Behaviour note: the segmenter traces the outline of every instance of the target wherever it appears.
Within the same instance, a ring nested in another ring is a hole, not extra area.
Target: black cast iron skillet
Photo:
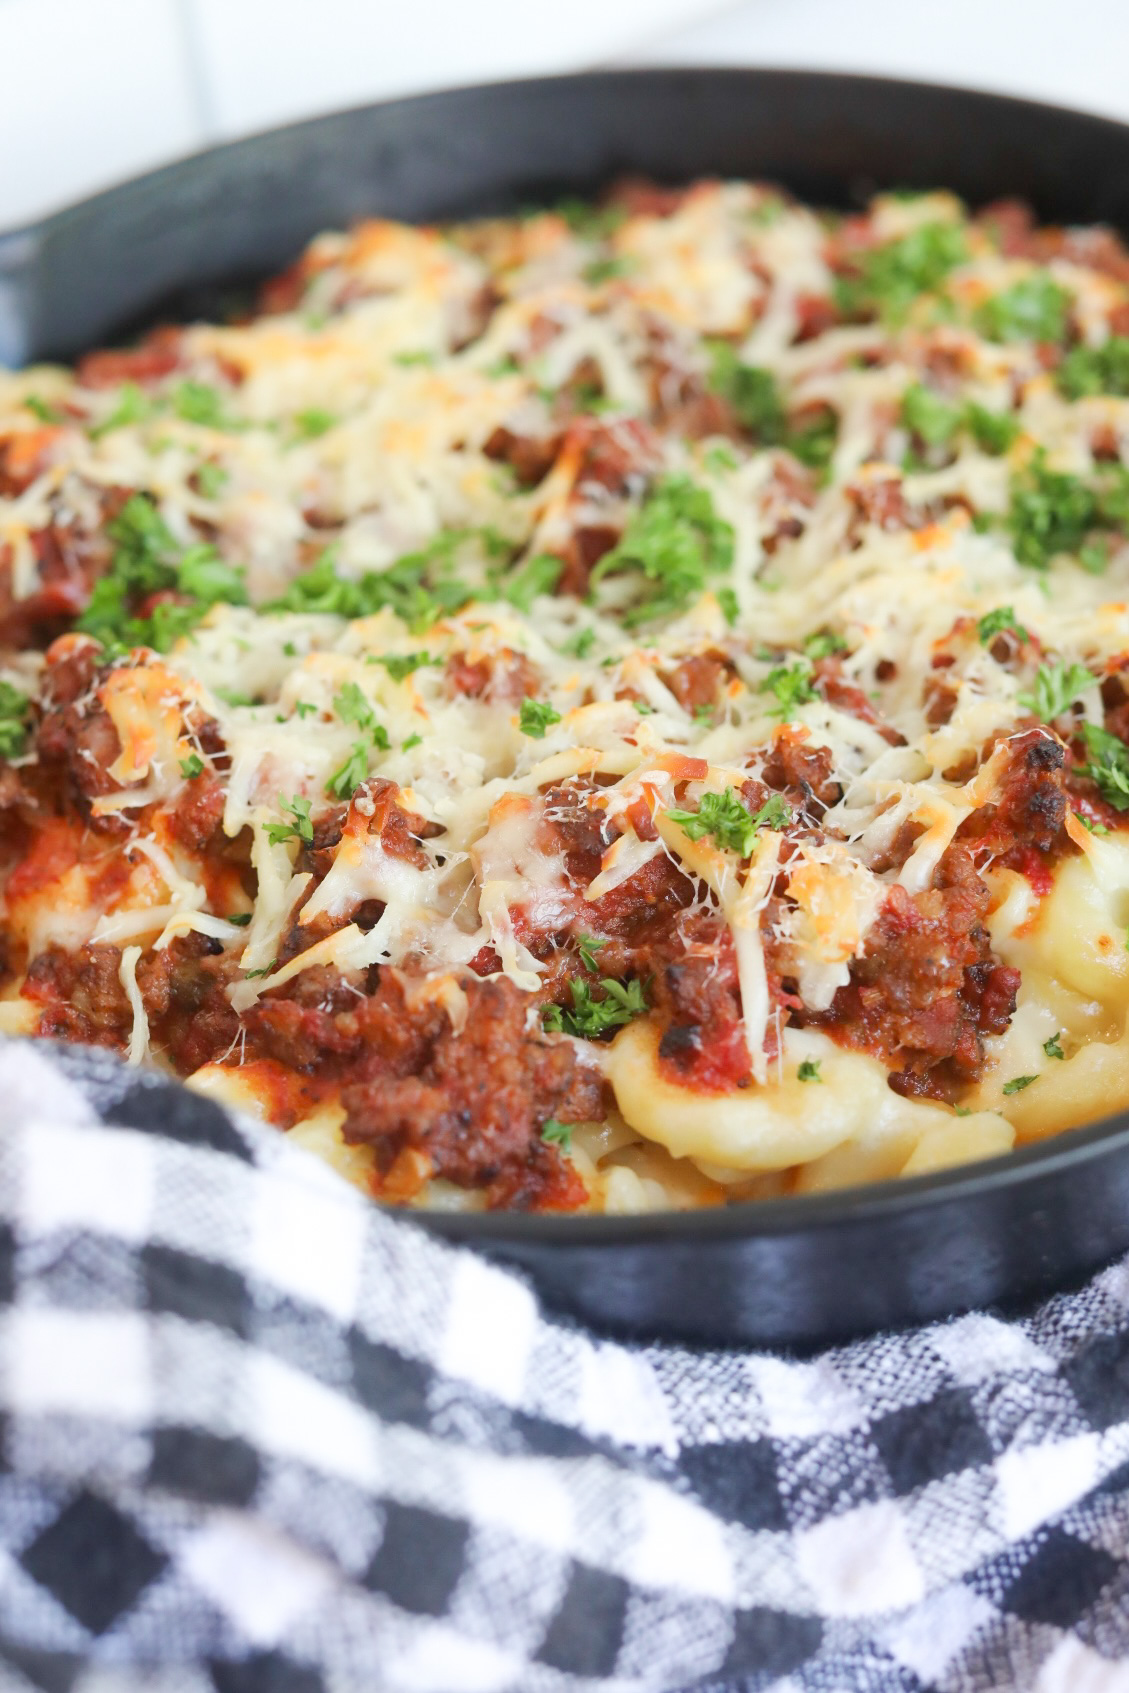
[[[227,145],[130,183],[0,240],[0,364],[72,355],[165,312],[207,312],[230,286],[286,265],[315,233],[372,212],[416,221],[519,208],[567,190],[585,192],[628,170],[679,183],[702,174],[767,177],[816,202],[848,205],[876,187],[951,187],[975,205],[1007,194],[1027,198],[1047,221],[1108,222],[1129,231],[1129,126],[999,96],[860,77],[765,71],[660,71],[585,76],[467,89],[351,111]],[[802,1347],[989,1304],[1013,1306],[1080,1279],[1129,1245],[1129,1116],[1125,1114],[1010,1155],[947,1173],[816,1197],[636,1219],[508,1215],[420,1216],[423,1226],[523,1267],[553,1305],[615,1331],[716,1343],[785,1343]]]

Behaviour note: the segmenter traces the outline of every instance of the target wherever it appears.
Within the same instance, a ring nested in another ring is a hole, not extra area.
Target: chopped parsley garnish
[[[289,801],[279,796],[280,809],[284,812],[289,812],[293,821],[263,824],[269,842],[273,845],[294,838],[307,842],[313,842],[313,825],[310,817],[311,801],[301,796],[293,796]]]
[[[335,549],[328,547],[312,567],[292,580],[282,598],[269,604],[263,610],[330,614],[349,619],[364,617],[388,607],[412,628],[427,628],[441,616],[458,611],[474,597],[473,589],[453,575],[455,558],[462,547],[475,540],[486,553],[506,552],[508,544],[490,530],[445,530],[419,551],[405,555],[384,571],[367,573],[358,580],[337,577]]]
[[[0,681],[0,757],[10,759],[18,757],[24,752],[28,738],[31,703],[29,697],[7,682]]]
[[[1058,1031],[1043,1043],[1043,1050],[1048,1058],[1063,1060],[1065,1055],[1060,1042],[1061,1031]]]
[[[57,425],[63,421],[64,415],[62,411],[46,402],[39,396],[32,394],[23,397],[22,403],[25,409],[30,412],[44,424]]]
[[[573,233],[584,238],[599,239],[611,235],[626,221],[627,211],[619,205],[603,206],[595,205],[577,196],[566,196],[548,210],[564,219]]]
[[[638,699],[633,701],[634,708],[640,716],[654,715],[656,709],[645,700]]]
[[[1074,815],[1078,822],[1090,833],[1097,836],[1108,836],[1110,832],[1106,826],[1092,819],[1079,811],[1075,811]]]
[[[988,339],[998,342],[1030,341],[1060,343],[1066,336],[1071,295],[1047,273],[1037,273],[1022,279],[1006,290],[990,298],[979,307],[975,315],[976,326]]]
[[[229,915],[226,920],[233,925],[239,927],[249,927],[252,921],[253,912],[242,912]]]
[[[596,635],[595,629],[590,626],[578,632],[565,643],[562,652],[584,659],[588,655],[595,643]]]
[[[915,383],[903,393],[901,407],[901,422],[927,446],[938,447],[947,444],[956,433],[963,421],[960,409],[949,404],[921,383]]]
[[[1078,562],[1089,574],[1097,576],[1105,574],[1109,563],[1109,547],[1105,540],[1097,540],[1083,545],[1078,551]]]
[[[410,750],[416,746],[422,744],[422,736],[417,733],[413,733],[402,742],[401,750],[406,751]]]
[[[1073,400],[1103,394],[1129,396],[1129,337],[1114,335],[1099,347],[1079,345],[1068,352],[1056,371],[1056,381],[1061,393]]]
[[[221,466],[206,461],[200,465],[196,472],[195,478],[198,490],[202,497],[208,499],[217,499],[229,479],[229,472]]]
[[[565,1124],[551,1117],[543,1123],[540,1132],[540,1138],[545,1144],[557,1147],[565,1156],[571,1152],[573,1129],[572,1125]]]
[[[761,445],[784,447],[812,469],[826,468],[837,440],[838,422],[833,410],[825,409],[806,423],[796,426],[790,424],[776,378],[768,369],[743,363],[732,346],[723,340],[709,343],[711,361],[710,386],[731,408],[741,426]],[[727,468],[735,468],[736,463],[730,451]]]
[[[335,426],[339,420],[336,415],[322,408],[310,408],[294,415],[293,424],[296,435],[302,440],[312,440],[321,437]]]
[[[1090,761],[1081,768],[1081,773],[1096,784],[1103,798],[1118,811],[1129,811],[1129,748],[1117,736],[1098,726],[1085,721],[1081,727],[1090,755]]]
[[[806,657],[813,662],[848,650],[848,641],[841,635],[831,631],[821,631],[808,636],[804,643],[804,652]]]
[[[367,778],[368,768],[369,743],[362,739],[353,743],[348,757],[342,766],[330,776],[326,785],[327,791],[340,801],[348,800],[353,793]]]
[[[1036,569],[1046,569],[1052,557],[1060,553],[1076,553],[1102,516],[1096,493],[1073,474],[1048,469],[1039,453],[1024,474],[1013,481],[1010,509],[1006,520],[1015,554],[1020,563]]]
[[[731,587],[723,586],[717,590],[716,597],[726,623],[731,627],[736,624],[739,613],[739,606],[736,593]]]
[[[1041,665],[1036,673],[1032,692],[1020,692],[1017,703],[1049,723],[1064,713],[1088,689],[1095,685],[1096,679],[1086,666],[1076,663],[1068,666],[1061,662]]]
[[[401,351],[393,354],[393,362],[402,367],[422,366],[426,367],[434,364],[436,360],[436,355],[433,351],[424,349]]]
[[[575,978],[569,984],[573,1007],[565,1009],[554,1004],[544,1005],[542,1015],[545,1028],[583,1038],[595,1038],[611,1029],[623,1026],[648,1009],[643,984],[635,979],[625,983],[609,978],[602,978],[597,985],[605,996],[597,1000],[593,996],[593,985],[587,979]]]
[[[153,415],[156,406],[136,383],[128,382],[119,388],[117,403],[104,419],[89,429],[90,438],[96,440],[117,429],[144,421]]]
[[[576,937],[578,951],[583,965],[594,975],[598,973],[599,966],[595,954],[607,944],[606,938],[581,935]]]
[[[561,715],[548,701],[539,701],[527,698],[522,702],[519,718],[520,733],[535,739],[543,739],[548,728],[561,721]]]
[[[343,685],[339,692],[334,696],[333,705],[335,712],[343,722],[357,725],[367,729],[373,727],[376,721],[374,709],[357,683],[350,681]]]
[[[622,620],[627,627],[682,610],[705,589],[708,574],[730,569],[734,555],[734,533],[732,527],[717,515],[709,492],[683,475],[669,475],[658,482],[639,511],[634,515],[619,543],[600,560],[590,575],[592,585],[611,572],[629,569],[641,570],[647,590],[643,599],[624,614]]]
[[[900,238],[859,255],[857,275],[838,277],[834,294],[840,310],[849,317],[876,316],[894,325],[904,320],[919,295],[937,292],[953,268],[968,258],[963,232],[953,223],[935,222],[920,225]]]
[[[179,761],[179,765],[182,776],[187,780],[195,779],[203,773],[205,766],[200,756],[194,753]]]
[[[408,654],[400,655],[371,655],[366,662],[382,665],[387,671],[393,681],[400,682],[420,667],[441,665],[442,660],[433,656],[426,651],[417,651]]]
[[[278,962],[277,958],[270,961],[266,966],[260,968],[244,971],[245,979],[252,979],[265,977],[271,974],[275,969]]]
[[[710,386],[731,408],[740,425],[764,445],[777,445],[783,441],[787,425],[786,414],[776,378],[768,369],[743,363],[730,342],[714,341],[708,347],[711,359]]]
[[[715,708],[710,703],[702,703],[695,707],[691,718],[695,724],[701,726],[712,726]]]
[[[564,569],[564,561],[554,555],[542,553],[536,555],[523,564],[510,577],[500,579],[498,586],[503,597],[524,613],[529,613],[534,600],[540,595],[552,593]]]
[[[969,402],[965,408],[965,421],[975,440],[983,451],[998,456],[1008,451],[1020,433],[1020,423],[1010,412],[995,412],[975,402]]]
[[[777,703],[770,711],[770,715],[784,719],[790,719],[797,707],[815,698],[817,693],[811,683],[811,666],[805,659],[789,666],[783,665],[774,667],[760,684],[758,691],[762,693],[770,692],[775,695]]]
[[[247,596],[240,571],[227,564],[210,544],[201,543],[180,549],[151,500],[135,493],[105,529],[115,547],[108,572],[95,585],[87,607],[75,627],[97,639],[111,652],[145,645],[163,653],[199,622],[211,605],[220,602],[246,604]],[[172,592],[177,598],[158,602],[146,619],[136,615],[136,609],[149,595]]]
[[[187,380],[179,383],[173,393],[172,402],[175,414],[181,419],[195,424],[220,430],[229,430],[234,426],[225,413],[223,396],[215,387],[198,381]]]
[[[632,273],[635,268],[635,261],[630,255],[610,255],[597,258],[585,266],[582,273],[584,281],[592,286],[599,286],[610,281],[623,278]]]
[[[1039,1078],[1035,1075],[1023,1075],[1012,1078],[1004,1084],[1002,1090],[1004,1095],[1012,1095],[1025,1089]]]
[[[797,1079],[801,1082],[815,1082],[820,1083],[823,1079],[820,1073],[821,1061],[815,1061],[804,1059],[797,1069]]]
[[[304,719],[308,716],[315,714],[318,708],[313,702],[299,701],[295,705],[295,712],[299,719]]]
[[[705,453],[703,462],[708,470],[715,474],[727,471],[732,471],[738,468],[738,459],[732,448],[724,444],[713,444]]]
[[[743,858],[751,853],[757,832],[763,826],[779,830],[791,822],[791,810],[779,794],[772,794],[755,814],[751,813],[732,788],[728,786],[723,793],[706,793],[702,795],[697,811],[672,809],[665,814],[681,828],[690,839],[696,841],[711,834],[720,848],[737,852]]]
[[[1013,608],[1001,606],[986,614],[979,619],[977,627],[980,643],[987,646],[1001,633],[1011,633],[1022,643],[1028,643],[1031,638],[1029,633],[1018,621]]]

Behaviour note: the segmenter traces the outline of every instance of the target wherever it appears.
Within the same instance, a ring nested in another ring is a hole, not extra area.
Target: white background
[[[453,83],[617,63],[740,63],[870,70],[1021,92],[1129,118],[1129,0],[770,0],[403,0],[0,0],[0,228],[9,228],[87,192],[215,140],[373,98]]]

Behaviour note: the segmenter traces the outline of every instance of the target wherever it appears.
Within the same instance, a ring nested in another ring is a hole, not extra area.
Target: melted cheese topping
[[[800,1190],[940,1167],[1129,1104],[1129,845],[1110,809],[1073,801],[1043,891],[985,847],[975,862],[991,888],[991,960],[1022,972],[1017,1011],[968,1084],[911,1098],[888,1087],[889,1056],[836,1035],[836,1020],[891,900],[930,897],[975,820],[1004,805],[1016,738],[1031,730],[1040,668],[1084,666],[1089,673],[1043,731],[1057,749],[1103,723],[1102,682],[1129,664],[1129,552],[1117,519],[1104,525],[1099,573],[1079,565],[1080,535],[1032,568],[1017,540],[1015,490],[1042,468],[1090,483],[1129,456],[1129,398],[1064,393],[1031,335],[993,334],[984,308],[1018,284],[1059,290],[1080,346],[1102,348],[1126,287],[1071,257],[1008,258],[949,195],[876,201],[857,252],[958,230],[958,257],[884,319],[810,316],[867,268],[819,217],[752,184],[701,184],[670,206],[579,231],[556,213],[442,231],[375,222],[313,243],[286,309],[233,328],[199,324],[181,332],[173,368],[116,383],[46,368],[0,376],[0,555],[9,600],[35,609],[49,582],[42,535],[115,536],[115,489],[149,500],[175,552],[212,543],[250,603],[218,603],[166,652],[123,651],[69,710],[109,722],[114,756],[74,740],[80,815],[117,835],[51,822],[6,888],[2,923],[36,982],[35,960],[96,945],[119,947],[130,1062],[161,1056],[137,967],[194,935],[233,961],[226,999],[239,1016],[321,966],[357,984],[390,965],[465,1024],[467,967],[496,972],[528,998],[534,1028],[557,949],[573,945],[614,897],[630,901],[669,860],[690,881],[689,911],[719,918],[732,942],[746,1076],[693,1084],[663,1057],[654,983],[637,982],[647,1009],[597,1044],[563,1027],[587,1062],[600,1062],[615,1100],[609,1127],[577,1130],[573,1156],[595,1209],[714,1202],[783,1170]],[[551,809],[557,788],[580,794],[600,849],[579,887]],[[199,1086],[275,1109],[239,1043],[201,1068]],[[372,1154],[340,1145],[341,1106],[320,1102],[294,1131],[367,1180]],[[373,824],[372,776],[426,829],[405,849]],[[647,550],[638,528],[669,488],[695,490],[699,505]],[[200,776],[219,780],[218,849],[180,824]],[[725,794],[756,824],[745,841],[685,823]],[[819,762],[825,795],[771,777],[784,744]],[[9,683],[53,706],[37,652],[6,659]],[[970,407],[1011,419],[1010,440],[995,442],[966,422]],[[804,465],[811,422],[831,428],[824,470]],[[642,549],[605,571],[596,562],[627,529]],[[329,848],[314,841],[319,819],[354,796]],[[916,429],[906,393],[925,389],[936,424]],[[980,633],[1003,607],[1022,640]],[[787,792],[784,812],[753,819],[761,794]],[[710,523],[728,539],[715,569],[703,551]],[[423,1199],[462,1204],[456,1189],[424,1181]],[[520,573],[548,553],[559,562],[540,578]],[[676,585],[654,617],[646,597]]]

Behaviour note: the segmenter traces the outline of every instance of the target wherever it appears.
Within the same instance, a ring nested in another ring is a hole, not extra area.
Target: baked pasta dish
[[[432,229],[375,221],[317,239],[242,318],[159,329],[134,347],[0,376],[0,917],[3,1031],[106,1046],[276,1123],[389,1203],[626,1213],[806,1192],[976,1159],[1129,1106],[1129,255],[1107,228],[1039,228],[1018,202],[971,212],[947,193],[879,196],[862,216],[825,215],[760,184],[704,182],[676,192],[628,181],[599,202]]]

